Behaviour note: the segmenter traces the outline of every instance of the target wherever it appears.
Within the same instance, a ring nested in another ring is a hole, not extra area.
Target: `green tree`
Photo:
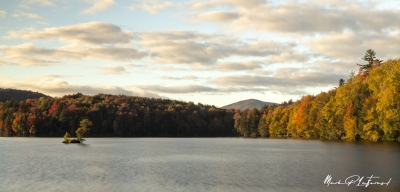
[[[64,141],[70,143],[70,138],[69,140],[70,136],[70,135],[67,131],[64,136]]]
[[[258,128],[259,121],[259,117],[257,108],[253,108],[250,113],[248,121],[248,128],[250,131],[250,136],[253,137],[257,137],[259,135],[257,130]]]
[[[81,142],[85,141],[83,139],[85,133],[89,132],[90,128],[93,124],[89,119],[86,118],[80,121],[80,126],[76,131],[77,139]]]
[[[345,84],[345,80],[344,79],[340,79],[339,82],[339,86],[343,86]]]
[[[366,64],[356,64],[361,68],[364,73],[368,74],[370,70],[370,69],[374,67],[374,65],[379,65],[384,61],[382,60],[376,59],[376,53],[372,49],[368,49],[365,54],[363,58],[360,59],[364,59],[362,60],[369,62]],[[375,61],[375,64],[374,63]]]
[[[30,136],[35,135],[36,131],[37,131],[35,127],[35,125],[32,125],[29,130]]]
[[[258,131],[262,138],[263,137],[269,137],[269,128],[266,121],[267,121],[266,117],[267,115],[265,112],[261,117],[258,124]]]
[[[248,114],[249,110],[245,110],[241,112],[240,120],[239,129],[240,134],[244,137],[249,137],[251,132],[250,132],[248,124]]]

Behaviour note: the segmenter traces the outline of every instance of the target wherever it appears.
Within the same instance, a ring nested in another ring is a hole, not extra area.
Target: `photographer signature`
[[[326,186],[333,185],[347,185],[349,186],[353,184],[357,186],[362,186],[367,187],[370,185],[384,185],[388,186],[392,178],[388,179],[390,180],[386,182],[381,182],[373,181],[373,179],[377,179],[381,177],[371,175],[370,177],[365,177],[365,179],[369,179],[365,181],[367,182],[363,182],[364,178],[364,176],[360,177],[359,175],[354,175],[350,176],[343,181],[345,182],[343,182],[340,180],[336,182],[332,182],[332,176],[330,175],[328,175],[324,181],[324,184],[328,185]]]

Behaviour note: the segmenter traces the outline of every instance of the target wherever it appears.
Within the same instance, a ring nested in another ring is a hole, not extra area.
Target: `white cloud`
[[[29,8],[28,4],[36,4],[34,5],[40,4],[42,6],[50,6],[54,7],[56,5],[52,2],[54,1],[46,0],[23,0],[21,4],[18,6],[24,8]]]
[[[222,59],[234,57],[252,57],[267,58],[275,56],[280,56],[282,52],[291,53],[297,45],[294,43],[281,43],[277,41],[252,39],[246,39],[234,38],[218,34],[208,34],[191,31],[142,32],[136,33],[127,31],[123,31],[117,26],[109,23],[95,22],[60,27],[46,28],[42,30],[36,30],[32,28],[23,29],[18,31],[10,31],[6,38],[35,39],[50,39],[57,38],[62,42],[72,43],[61,47],[52,49],[42,48],[37,48],[31,43],[12,46],[0,46],[3,51],[9,55],[22,55],[49,58],[56,60],[96,60],[100,59],[113,60],[127,60],[140,59],[149,56],[146,62],[157,64],[214,65],[216,70],[248,70],[260,68],[259,64],[251,63],[231,64],[231,66],[227,63],[221,63]]]
[[[180,40],[204,40],[216,38],[219,36],[215,35],[210,35],[202,33],[200,33],[196,31],[173,30],[172,31],[158,32],[144,32],[136,33],[136,34],[140,40],[145,41],[166,41],[171,40],[169,41]]]
[[[49,80],[53,81],[51,80],[56,80],[64,78],[77,77],[82,77],[82,75],[68,75],[52,74],[41,74],[40,76],[44,78],[43,80],[47,81]]]
[[[168,2],[156,2],[152,4],[148,4],[148,2],[140,4],[134,4],[130,6],[129,5],[129,9],[133,11],[133,10],[140,9],[147,11],[152,14],[155,14],[164,10],[168,8],[171,8],[180,6],[182,4],[170,2],[166,1]]]
[[[41,21],[36,21],[36,23],[43,25],[49,25],[49,23]]]
[[[199,85],[188,85],[170,86],[168,87],[160,85],[147,85],[145,86],[144,85],[140,86],[142,89],[158,93],[171,93],[175,94],[180,93],[187,93],[210,92],[214,92],[218,91],[218,89],[210,87]]]
[[[94,67],[101,70],[102,70],[104,74],[119,74],[119,75],[123,74],[127,74],[129,73],[126,69],[126,67],[135,67],[135,65],[131,64],[121,64],[119,65],[104,66],[100,66]]]
[[[25,4],[19,4],[18,7],[24,9],[31,9],[31,7],[29,5]]]
[[[48,61],[47,64],[55,64],[59,60],[103,60],[119,61],[126,60],[134,60],[139,59],[146,56],[148,54],[145,52],[138,51],[132,48],[108,47],[104,47],[104,46],[88,48],[82,47],[78,45],[70,45],[62,47],[56,49],[38,48],[33,45],[33,43],[27,43],[14,46],[0,46],[0,50],[3,50],[5,56],[3,57],[5,61],[11,62],[15,61],[14,57],[19,58],[23,58],[28,59],[29,56],[31,61],[32,61],[30,66],[43,65],[43,61],[48,59],[52,59],[55,61]],[[23,60],[19,59],[19,63],[16,64],[24,66]]]
[[[104,10],[109,7],[113,5],[114,4],[114,0],[85,0],[85,2],[92,3],[93,3],[92,7],[88,8],[81,12],[81,13],[86,14],[94,14],[100,11]]]
[[[261,5],[265,3],[265,0],[214,0],[210,1],[203,1],[197,2],[199,1],[193,1],[190,3],[189,4],[189,8],[195,10],[204,10],[216,7],[242,7],[247,9]]]
[[[341,59],[342,61],[351,60],[357,59],[362,57],[367,49],[373,49],[377,53],[377,57],[397,58],[400,51],[400,30],[399,30],[391,34],[385,34],[370,32],[364,32],[360,33],[356,32],[331,33],[318,37],[311,38],[304,42],[311,47],[311,50],[315,52],[325,56],[331,59]]]
[[[248,61],[236,62],[220,62],[211,68],[215,70],[228,71],[238,71],[249,70],[260,69],[261,67],[262,62],[254,60],[246,60]]]
[[[225,22],[236,19],[240,17],[239,13],[233,12],[216,11],[213,11],[209,12],[200,14],[193,18],[193,21],[206,21],[220,23]]]
[[[5,17],[7,13],[6,11],[0,10],[0,17]]]
[[[173,94],[177,94],[198,93],[218,93],[225,92],[223,93],[232,92],[259,92],[267,90],[265,88],[251,87],[226,86],[216,87],[200,85],[190,85],[166,86],[160,85],[144,85],[138,86],[141,88],[145,90],[150,91],[157,93]]]
[[[18,13],[13,13],[12,16],[17,18],[22,17],[24,17],[30,19],[43,19],[43,17],[39,15],[33,13],[29,13],[17,12]]]
[[[125,44],[129,43],[132,38],[134,38],[134,33],[122,31],[120,27],[110,23],[100,22],[90,22],[88,23],[83,23],[74,25],[59,27],[46,28],[40,31],[38,31],[32,28],[28,28],[17,31],[9,31],[7,38],[34,39],[50,39],[58,37],[61,41],[73,43],[98,44],[114,44],[121,43]]]
[[[281,54],[277,55],[275,55],[265,60],[265,62],[270,64],[283,63],[304,63],[311,59],[315,55],[305,52],[302,53],[298,52],[282,52]]]
[[[12,55],[10,56],[5,56],[1,57],[0,55],[0,59],[3,60],[3,65],[18,65],[24,67],[44,66],[49,66],[58,64],[60,62],[55,61],[35,58],[27,57],[23,55]]]
[[[197,80],[202,79],[202,78],[192,75],[188,75],[179,77],[173,76],[162,76],[161,79],[168,80]]]
[[[256,0],[252,1],[228,0],[195,2],[188,6],[194,9],[215,9],[211,12],[207,13],[199,13],[191,19],[213,22],[222,22],[228,20],[232,22],[226,23],[227,30],[242,31],[253,31],[283,33],[295,33],[304,34],[311,33],[342,32],[346,30],[358,31],[367,30],[371,30],[379,32],[388,29],[399,29],[400,26],[395,22],[393,22],[393,18],[400,18],[400,10],[396,9],[384,9],[375,7],[377,4],[366,4],[360,1],[298,1],[288,1],[278,2],[274,4],[269,2]],[[223,14],[223,10],[217,10],[225,6],[233,7],[229,14]]]
[[[217,77],[215,79],[207,81],[209,84],[214,85],[227,87],[232,86],[246,87],[250,89],[253,88],[262,88],[266,90],[277,92],[284,94],[301,94],[305,93],[304,89],[308,87],[317,87],[336,86],[340,78],[344,78],[348,75],[343,74],[339,74],[326,72],[314,71],[302,71],[301,69],[291,68],[283,68],[282,71],[277,71],[275,75],[264,76],[252,75],[236,75]]]
[[[9,64],[3,61],[0,61],[0,66],[5,66],[9,65]]]
[[[283,44],[273,41],[256,41],[256,40],[249,42],[238,40],[233,40],[231,44],[220,43],[224,37],[220,35],[219,40],[214,40],[214,38],[207,39],[200,41],[193,40],[187,39],[189,40],[163,41],[145,41],[140,44],[143,48],[147,48],[151,52],[152,56],[156,63],[190,64],[195,64],[210,65],[215,64],[218,60],[234,56],[268,57],[274,55],[279,54],[284,51],[290,51],[296,44]]]

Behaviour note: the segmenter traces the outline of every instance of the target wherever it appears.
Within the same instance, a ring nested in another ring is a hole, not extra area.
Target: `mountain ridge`
[[[246,99],[248,100],[244,100],[238,101],[234,103],[223,106],[220,108],[227,109],[238,109],[240,110],[251,109],[255,108],[260,109],[266,105],[268,106],[271,105],[277,104],[277,103],[261,101],[262,100],[252,99]]]
[[[42,93],[25,90],[21,90],[8,88],[0,88],[0,102],[4,102],[8,100],[12,100],[20,101],[28,99],[36,99],[42,97],[51,97]]]

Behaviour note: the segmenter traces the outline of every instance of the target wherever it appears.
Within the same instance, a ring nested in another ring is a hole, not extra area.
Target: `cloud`
[[[124,67],[120,66],[107,66],[103,67],[97,67],[103,70],[105,74],[126,74],[128,73]]]
[[[9,64],[3,61],[0,61],[0,66],[5,66],[9,65]]]
[[[171,31],[159,32],[140,32],[136,33],[136,35],[140,40],[145,41],[164,41],[189,40],[206,40],[220,37],[217,35],[211,35],[203,33],[200,33],[196,31],[173,30],[171,30]]]
[[[210,9],[216,7],[242,7],[247,9],[261,5],[265,3],[265,0],[245,0],[247,1],[239,0],[214,0],[212,1],[206,1],[200,2],[194,1],[191,3],[189,3],[189,8],[195,10],[201,10]]]
[[[233,6],[243,7],[244,8],[248,9],[259,6],[267,2],[265,1],[267,0],[245,0],[247,1],[239,0],[226,0],[227,3]]]
[[[226,5],[221,1],[207,1],[203,2],[194,2],[189,5],[189,8],[193,10],[203,10],[219,6],[221,6]]]
[[[140,44],[143,48],[147,48],[151,52],[152,56],[156,63],[190,64],[213,65],[220,59],[222,59],[234,56],[243,56],[266,57],[278,54],[284,51],[288,51],[295,47],[295,44],[284,44],[272,41],[253,41],[249,42],[238,40],[230,42],[232,44],[221,43],[220,40],[211,39],[201,40],[203,41],[189,40],[172,41],[168,40],[164,41],[145,41]],[[219,37],[222,39],[225,37]]]
[[[125,44],[129,43],[132,38],[134,38],[134,34],[130,32],[126,32],[122,31],[120,27],[110,23],[100,22],[90,22],[88,23],[84,23],[62,27],[58,27],[46,28],[40,31],[38,31],[32,28],[28,28],[17,31],[9,31],[7,38],[34,39],[47,39],[58,38],[62,41],[72,43],[81,43],[94,45],[101,44]]]
[[[162,76],[161,79],[168,80],[198,80],[202,78],[195,76],[191,75],[187,75],[185,76],[178,77],[174,76]]]
[[[103,70],[103,73],[106,74],[119,74],[119,75],[123,74],[127,74],[129,73],[126,69],[126,67],[134,67],[137,65],[129,64],[120,64],[122,65],[105,66],[100,66],[94,67]]]
[[[0,17],[5,17],[7,13],[6,11],[0,10]]]
[[[235,62],[220,62],[218,63],[214,66],[212,68],[217,70],[228,71],[238,71],[249,70],[260,69],[261,67],[262,62],[253,60],[247,60],[249,61]]]
[[[232,21],[226,24],[227,30],[244,31],[259,31],[264,32],[309,34],[335,32],[342,32],[347,30],[356,31],[373,30],[371,31],[381,32],[388,29],[399,29],[400,26],[395,22],[393,22],[393,18],[400,18],[400,10],[396,9],[387,9],[377,8],[375,4],[366,4],[360,1],[315,1],[311,0],[307,1],[286,1],[275,3],[274,4],[266,1],[258,1],[222,0],[220,1],[209,1],[197,3],[192,3],[189,7],[196,10],[207,9],[215,9],[211,12],[207,13],[201,13],[193,17],[194,20],[198,19],[211,22]],[[230,12],[230,17],[222,14],[221,6],[227,6],[234,10]]]
[[[153,4],[147,4],[147,2],[145,3],[140,4],[136,4],[129,6],[129,9],[133,11],[133,10],[140,9],[147,11],[152,14],[155,14],[160,12],[168,8],[171,8],[180,6],[182,4],[170,2],[166,1],[168,2],[156,2]]]
[[[57,38],[61,41],[66,42],[71,44],[62,47],[51,49],[36,48],[32,45],[27,44],[15,46],[3,46],[0,48],[9,54],[22,54],[43,56],[47,55],[52,58],[74,60],[86,59],[126,60],[139,59],[149,56],[147,62],[158,64],[214,65],[223,59],[238,56],[246,57],[246,56],[263,58],[281,54],[283,52],[291,52],[297,45],[294,43],[281,43],[277,41],[252,39],[243,39],[226,36],[218,34],[211,34],[201,33],[194,31],[186,31],[178,30],[162,32],[138,32],[122,31],[121,28],[110,23],[98,22],[91,22],[67,26],[47,28],[40,30],[29,28],[16,31],[9,31],[7,38],[11,39],[15,38],[32,40],[37,39],[43,39],[48,40]],[[255,68],[260,67],[253,64],[241,64],[241,68]],[[222,63],[216,66],[223,70],[227,68],[227,64]],[[239,69],[239,63],[234,65]],[[137,49],[132,48],[134,45]]]
[[[29,5],[25,4],[19,4],[18,7],[24,9],[31,9],[31,7]]]
[[[104,46],[88,48],[82,47],[78,45],[70,45],[62,47],[56,49],[38,48],[33,45],[33,43],[26,43],[21,45],[11,46],[0,46],[0,50],[2,50],[7,57],[3,57],[6,59],[11,59],[14,57],[27,57],[39,59],[40,58],[44,58],[56,60],[55,62],[58,60],[103,60],[101,59],[108,60],[116,61],[129,60],[134,60],[139,59],[144,57],[148,54],[145,52],[138,51],[132,48],[108,47],[104,47]],[[23,65],[23,63],[19,63],[19,65]],[[40,63],[39,61],[34,63]]]
[[[213,49],[216,49],[214,45],[207,44],[193,41],[165,41],[163,42],[143,42],[141,45],[151,50],[152,52],[153,58],[156,62],[161,63],[178,63],[178,64],[182,63],[187,64],[198,63],[202,63],[207,64],[214,63],[217,58],[221,56],[218,52],[213,52]],[[225,48],[219,47],[223,49]]]
[[[158,85],[143,85],[139,87],[145,90],[154,92],[159,93],[170,93],[174,94],[185,93],[190,93],[209,92],[214,92],[218,91],[218,89],[210,87],[198,85],[189,85],[169,86],[169,87]]]
[[[13,13],[12,16],[17,18],[22,17],[24,17],[30,19],[43,19],[43,17],[39,15],[31,13],[27,13],[20,12],[16,13]]]
[[[145,90],[157,93],[176,94],[198,93],[219,93],[224,92],[222,93],[235,92],[259,92],[267,90],[265,88],[249,87],[226,86],[220,87],[215,87],[199,85],[183,85],[173,86],[151,85],[141,85],[139,87]]]
[[[2,61],[3,65],[18,65],[24,67],[44,66],[50,66],[58,64],[60,62],[48,60],[42,59],[32,58],[21,55],[16,55],[18,56],[12,55],[10,56],[6,56],[0,57]]]
[[[36,23],[43,25],[49,25],[49,23],[41,21],[36,21]]]
[[[155,93],[152,93],[142,89],[134,86],[126,87],[121,87],[113,85],[105,85],[101,84],[93,85],[84,85],[70,84],[66,81],[55,79],[52,80],[48,78],[44,80],[42,79],[34,78],[18,79],[4,76],[0,76],[0,87],[14,88],[17,89],[37,91],[51,96],[55,96],[60,97],[64,95],[80,92],[86,95],[95,95],[100,93],[109,94],[115,94],[113,95],[122,94],[131,96],[154,97],[160,98],[161,96]]]
[[[305,52],[301,53],[295,52],[282,52],[281,54],[272,56],[272,57],[265,60],[266,63],[271,63],[269,64],[276,63],[288,63],[292,62],[297,63],[304,63],[308,61],[316,55]]]
[[[347,77],[343,74],[338,74],[325,72],[307,71],[297,71],[297,69],[282,69],[286,72],[275,72],[278,73],[274,76],[265,76],[243,75],[235,75],[218,77],[212,80],[209,80],[209,84],[220,86],[240,86],[250,88],[263,88],[270,91],[273,91],[285,94],[304,93],[304,88],[309,87],[322,87],[338,85],[337,84],[340,78]]]
[[[238,13],[234,12],[215,11],[210,11],[212,12],[203,13],[198,15],[191,20],[196,21],[206,21],[220,23],[225,22],[236,19],[240,16]]]
[[[361,58],[364,54],[366,50],[371,49],[376,51],[378,57],[397,58],[400,51],[400,39],[399,35],[400,33],[400,29],[390,34],[385,34],[370,32],[365,32],[361,33],[355,32],[331,33],[321,36],[310,39],[304,42],[311,47],[311,50],[327,57],[328,58],[339,58],[345,61],[347,60],[351,60],[355,58]]]
[[[18,6],[27,8],[28,5],[26,4],[36,4],[34,5],[40,4],[42,6],[50,6],[54,7],[55,5],[52,1],[48,0],[24,0],[21,2],[23,3]]]
[[[81,12],[83,14],[94,14],[100,11],[104,10],[109,7],[113,5],[114,4],[114,0],[85,0],[85,2],[92,3],[93,3],[92,7],[88,8]]]
[[[44,78],[43,80],[47,81],[48,80],[52,80],[65,78],[76,77],[82,77],[82,75],[68,75],[52,74],[41,74],[40,76]]]

